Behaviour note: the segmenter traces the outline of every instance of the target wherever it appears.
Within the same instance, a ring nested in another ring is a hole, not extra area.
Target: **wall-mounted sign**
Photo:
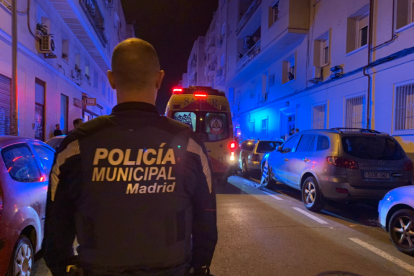
[[[81,100],[77,98],[73,98],[73,102],[74,106],[81,108],[83,108],[83,105]]]
[[[84,103],[87,107],[88,106],[96,106],[96,98],[89,98],[85,97],[84,99],[83,97]]]

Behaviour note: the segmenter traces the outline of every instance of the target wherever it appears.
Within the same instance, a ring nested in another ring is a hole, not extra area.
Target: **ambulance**
[[[212,168],[213,179],[219,184],[223,185],[227,183],[227,179],[237,167],[235,153],[237,145],[233,138],[233,130],[230,107],[227,99],[224,93],[210,87],[193,86],[189,88],[175,88],[166,108],[165,116],[181,122],[188,125],[193,131],[197,133],[206,146]]]

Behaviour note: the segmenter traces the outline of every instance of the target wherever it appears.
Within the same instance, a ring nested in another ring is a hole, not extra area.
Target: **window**
[[[224,52],[221,56],[220,61],[220,69],[224,68],[225,64],[225,55]]]
[[[414,0],[397,0],[396,3],[396,13],[395,17],[396,23],[396,28],[397,30],[409,24],[414,23]]]
[[[350,128],[363,128],[365,116],[365,97],[363,96],[359,96],[352,98],[346,99],[346,116],[345,127]]]
[[[4,5],[4,6],[10,10],[11,10],[11,0],[0,0],[0,4]]]
[[[62,59],[63,59],[67,62],[69,62],[69,40],[65,39],[62,39]]]
[[[231,68],[230,66],[231,62],[231,57],[229,56],[227,60],[227,68],[226,66],[227,70],[225,71],[229,72]]]
[[[414,129],[414,83],[411,84],[400,86],[396,88],[395,115],[395,130],[403,130]]]
[[[35,159],[30,149],[27,144],[23,143],[21,144],[16,144],[2,149],[1,153],[8,172],[12,179],[19,182],[35,182],[40,181],[41,175]]]
[[[397,160],[406,157],[401,147],[396,140],[392,137],[368,136],[360,136],[346,136],[342,138],[342,146],[345,152],[350,155],[359,158],[364,159],[387,160]]]
[[[330,52],[329,37],[330,31],[328,31],[318,37],[314,42],[314,66],[323,67],[329,64],[330,62]]]
[[[261,141],[260,140],[256,150],[257,153],[264,153],[271,152],[277,149],[281,144],[281,142],[262,141]]]
[[[268,132],[268,119],[263,119],[262,122],[262,130],[261,137],[262,139],[267,138]]]
[[[225,113],[206,113],[204,123],[205,121],[205,133],[206,133],[208,137],[208,141],[219,141],[225,139],[229,136],[229,129],[228,125],[227,116]]]
[[[295,125],[296,127],[295,120],[295,115],[289,115],[287,119],[288,121],[287,126],[288,124],[288,131],[289,135],[293,135],[295,132]]]
[[[366,5],[350,16],[347,20],[346,48],[346,52],[349,53],[363,46],[367,45],[368,41],[369,9],[369,5]]]
[[[80,68],[81,58],[80,54],[78,51],[75,55],[75,66],[78,68]]]
[[[275,82],[275,75],[273,74],[269,76],[269,87],[270,87],[274,86]]]
[[[250,136],[253,137],[255,136],[255,121],[251,121],[253,122],[250,122],[250,127],[249,125],[250,132]]]
[[[282,76],[282,83],[285,83],[295,79],[295,73],[296,75],[295,66],[295,55],[290,56],[287,60],[283,61]]]
[[[174,120],[178,121],[187,125],[195,132],[196,130],[196,119],[197,117],[195,113],[193,112],[175,112],[173,118]]]
[[[320,136],[319,134],[318,138],[317,147],[317,151],[329,149],[330,145],[329,140],[329,138],[325,136]]]
[[[102,83],[102,95],[106,96],[105,95],[106,91],[106,83],[104,80]],[[108,97],[108,102],[109,100],[109,95]]]
[[[293,136],[285,142],[282,148],[281,152],[285,153],[290,152],[292,152],[295,148],[296,145],[298,141],[300,136],[298,135],[294,135],[296,136]]]
[[[90,63],[86,62],[85,67],[85,72],[84,74],[87,81],[90,82],[90,69],[89,64]]]
[[[36,78],[35,81],[35,139],[44,140],[45,136],[44,130],[45,128],[44,122],[45,114],[45,82],[42,81]]]
[[[313,109],[313,117],[312,128],[315,129],[325,129],[326,127],[326,105],[324,104],[325,105],[314,106]]]
[[[61,126],[62,133],[67,134],[68,132],[68,115],[69,99],[67,95],[61,94],[60,116],[60,128]]]
[[[277,0],[269,9],[269,27],[273,25],[279,18],[279,0]]]
[[[98,74],[94,69],[94,87],[97,88],[98,88],[98,84],[99,80]]]
[[[313,141],[315,137],[315,135],[307,134],[303,135],[302,136],[302,137],[297,148],[296,152],[305,152],[309,151],[311,144]]]
[[[253,80],[250,84],[250,98],[255,98],[256,94],[256,80]]]
[[[54,152],[48,148],[38,145],[33,145],[34,149],[39,157],[44,171],[49,177],[49,175],[53,165],[54,157]]]
[[[253,151],[256,144],[256,141],[252,140],[245,140],[247,141],[243,141],[241,145],[241,149],[251,151]]]
[[[221,32],[222,37],[223,39],[225,34],[226,28],[226,23],[225,21],[222,25]]]
[[[367,45],[368,41],[368,28],[369,20],[369,16],[368,14],[363,16],[358,20],[358,27],[359,37],[358,41],[357,48]]]
[[[10,135],[10,131],[11,107],[11,79],[5,76],[0,74],[0,95],[1,99],[0,104],[0,135]]]

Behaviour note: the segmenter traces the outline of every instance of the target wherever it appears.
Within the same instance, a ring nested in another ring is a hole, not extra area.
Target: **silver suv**
[[[381,199],[389,191],[394,188],[413,184],[413,162],[409,159],[400,145],[392,136],[377,131],[364,129],[335,128],[328,130],[311,130],[298,133],[292,136],[280,147],[275,151],[264,156],[262,163],[262,170],[264,178],[262,185],[267,186],[274,185],[275,180],[302,191],[302,199],[307,209],[314,211],[319,211],[324,207],[325,199],[337,201],[351,201],[357,199]]]

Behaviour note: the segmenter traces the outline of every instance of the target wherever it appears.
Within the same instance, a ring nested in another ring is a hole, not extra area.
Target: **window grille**
[[[313,119],[312,128],[315,129],[322,129],[326,128],[326,105],[320,105],[318,106],[314,106],[313,109]]]
[[[414,83],[406,85],[397,87],[396,92],[395,115],[395,130],[401,130],[414,129]]]
[[[365,115],[365,96],[357,96],[359,97],[350,98],[346,100],[346,119],[345,126],[351,128],[363,128]]]

